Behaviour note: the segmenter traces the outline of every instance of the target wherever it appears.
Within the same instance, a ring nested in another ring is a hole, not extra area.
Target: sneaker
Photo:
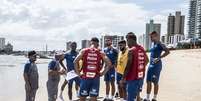
[[[152,101],[158,101],[156,99],[152,99]]]
[[[64,101],[63,95],[61,94],[60,93],[59,97],[61,101]]]
[[[117,92],[116,91],[115,98],[118,98],[119,97],[119,93]]]
[[[104,98],[104,100],[102,101],[108,101],[108,99]]]

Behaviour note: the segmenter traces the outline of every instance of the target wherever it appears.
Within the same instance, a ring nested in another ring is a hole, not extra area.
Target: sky
[[[188,16],[188,10],[189,0],[0,0],[0,37],[6,37],[6,42],[10,42],[14,46],[14,50],[45,50],[46,43],[48,46],[48,50],[65,50],[65,42],[70,41],[76,41],[80,48],[81,40],[85,39],[89,39],[93,36],[101,37],[101,33],[107,34],[124,35],[129,32],[135,32],[138,36],[145,33],[145,25],[151,19],[155,20],[156,23],[162,23],[162,27],[161,31],[163,35],[167,33],[167,16],[171,13],[175,13],[175,11],[182,11],[182,15],[186,15],[186,23]],[[185,32],[188,32],[186,27]]]

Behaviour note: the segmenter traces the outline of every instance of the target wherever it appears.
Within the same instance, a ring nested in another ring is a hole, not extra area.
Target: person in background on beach
[[[63,60],[64,56],[64,53],[60,51],[59,51],[55,53],[55,58],[49,63],[48,68],[48,78],[47,85],[48,97],[48,101],[56,101],[57,97],[58,90],[58,86],[60,79],[60,75],[61,75],[65,74],[65,70],[62,68],[60,68],[60,61]]]
[[[36,92],[39,86],[38,82],[39,76],[37,66],[35,62],[36,60],[37,55],[35,51],[29,51],[28,54],[29,61],[25,64],[24,69],[24,74],[23,74],[25,82],[26,99],[25,101],[35,101]]]
[[[126,68],[128,57],[128,48],[126,46],[126,41],[124,40],[120,41],[118,43],[120,50],[119,54],[118,55],[117,63],[116,74],[117,72],[116,77],[118,88],[120,99],[120,101],[126,101],[126,96],[127,98],[126,93],[126,84],[123,84],[123,86],[120,85],[120,80],[121,80],[124,73],[125,68]]]
[[[127,84],[127,101],[136,101],[136,98],[137,96],[140,92],[140,88],[142,87],[143,83],[143,78],[144,80],[146,66],[148,62],[148,56],[147,56],[145,51],[143,47],[137,44],[137,40],[136,36],[133,32],[129,32],[126,36],[127,41],[129,49],[128,56],[128,60],[123,76],[121,81],[120,81],[122,85],[126,82]]]
[[[76,42],[72,42],[70,46],[71,50],[66,53],[64,59],[65,57],[67,70],[68,72],[73,71],[75,70],[74,65],[74,61],[78,54],[77,50],[76,52],[77,47],[77,43]],[[65,80],[61,88],[60,98],[63,100],[62,93],[67,83],[68,83],[68,96],[70,101],[72,101],[72,91],[73,83],[74,81],[76,85],[75,86],[76,92],[78,97],[79,94],[78,93],[80,83],[80,79],[81,78],[77,77],[75,78],[74,78],[68,81],[68,82]]]
[[[99,42],[98,38],[95,37],[91,39],[91,45],[89,48],[85,48],[82,50],[81,50],[79,54],[76,58],[74,62],[75,66],[76,73],[81,77],[80,88],[79,94],[80,96],[80,101],[86,101],[86,97],[89,96],[90,96],[90,101],[97,101],[97,97],[99,96],[100,78],[100,76],[103,76],[109,70],[111,66],[111,62],[110,61],[105,54],[98,49],[99,43]],[[79,66],[79,61],[82,60],[83,60],[83,66],[80,73]],[[103,71],[102,73],[101,71],[102,67],[101,64],[102,60],[104,61],[106,66]]]
[[[143,100],[146,101],[150,101],[150,95],[152,87],[152,82],[154,85],[154,95],[152,101],[156,101],[159,88],[159,83],[158,85],[159,81],[160,73],[162,69],[162,63],[161,59],[165,57],[170,53],[168,49],[165,45],[160,42],[160,36],[156,31],[152,31],[154,32],[150,33],[150,37],[152,42],[154,42],[151,44],[153,44],[151,49],[150,50],[151,54],[150,55],[150,62],[147,74],[147,95],[145,99]],[[163,50],[164,52],[162,55]]]
[[[104,100],[105,101],[113,101],[115,93],[115,70],[117,62],[118,54],[118,50],[113,47],[112,44],[112,40],[108,38],[107,40],[106,38],[106,49],[105,47],[104,52],[106,55],[110,60],[112,64],[111,69],[104,75],[104,79],[106,86],[106,96]],[[111,97],[109,97],[110,89],[111,86]]]

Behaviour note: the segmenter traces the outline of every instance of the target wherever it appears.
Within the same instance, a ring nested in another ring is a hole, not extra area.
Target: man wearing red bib
[[[79,93],[80,97],[80,101],[86,101],[86,97],[88,96],[92,97],[90,99],[90,101],[96,101],[99,94],[100,78],[100,76],[102,76],[108,71],[110,66],[111,66],[111,62],[110,61],[105,54],[98,49],[99,43],[99,42],[98,38],[95,37],[91,39],[91,47],[83,49],[76,58],[74,62],[75,64],[75,70],[77,74],[81,77],[80,89]],[[83,60],[83,66],[82,71],[81,69],[82,74],[80,73],[79,68],[79,61],[82,60]],[[102,60],[105,62],[107,67],[105,68],[103,72],[100,72],[102,68],[101,63],[102,65]]]
[[[139,92],[140,92],[140,88],[141,88],[143,84],[143,80],[145,75],[145,68],[148,62],[148,58],[145,51],[143,47],[137,44],[137,39],[134,33],[130,32],[131,33],[128,33],[126,37],[129,49],[128,56],[128,60],[127,65],[124,72],[123,78],[121,82],[123,83],[125,80],[127,84],[127,101],[136,101],[136,98]]]

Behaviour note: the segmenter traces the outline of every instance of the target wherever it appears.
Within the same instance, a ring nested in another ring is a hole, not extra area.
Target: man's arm
[[[28,76],[28,72],[30,68],[30,65],[29,64],[25,64],[24,69],[24,73],[23,74],[25,82],[25,83],[30,85],[29,79]]]
[[[111,63],[110,59],[104,54],[106,53],[101,52],[101,56],[103,60],[104,64],[105,62],[105,67],[102,73],[101,72],[101,76],[105,75],[109,69],[110,69],[112,64]]]
[[[65,71],[63,70],[56,70],[58,71],[53,70],[54,66],[55,68],[56,62],[52,62],[54,61],[50,62],[49,66],[48,67],[48,74],[51,75],[61,75],[65,74]]]
[[[126,79],[125,78],[127,75],[131,67],[133,58],[133,52],[130,50],[129,49],[128,55],[128,59],[126,67],[123,75],[122,79]]]
[[[146,53],[145,51],[145,60],[146,58],[145,63],[145,65],[146,67],[149,62],[149,59],[147,54]]]
[[[68,71],[63,62],[64,59],[63,59],[59,61],[60,64],[65,71]]]
[[[159,57],[162,58],[163,58],[170,54],[170,52],[168,48],[163,44],[161,44],[162,49],[163,47],[164,53]]]
[[[83,58],[84,52],[84,50],[81,50],[77,57],[76,57],[74,61],[75,71],[80,77],[81,75],[79,69],[79,61]]]
[[[28,78],[28,74],[26,73],[23,74],[25,82],[25,83],[30,85],[29,79]]]

